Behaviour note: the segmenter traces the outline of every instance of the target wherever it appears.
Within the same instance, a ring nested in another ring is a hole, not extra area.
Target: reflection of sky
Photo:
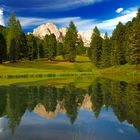
[[[29,113],[27,110],[23,117],[19,127],[18,127],[16,132],[13,137],[13,138],[22,140],[26,139],[37,140],[63,140],[70,140],[74,139],[81,140],[140,140],[140,137],[136,130],[137,129],[134,129],[132,125],[130,125],[126,122],[125,122],[121,124],[117,119],[112,111],[112,109],[109,109],[108,112],[103,108],[98,119],[95,118],[93,113],[87,111],[83,109],[79,111],[79,114],[76,121],[72,126],[69,121],[69,119],[65,116],[67,115],[61,114],[59,113],[56,118],[51,120],[47,120],[41,117],[34,113]],[[0,140],[5,140],[9,139],[8,134],[3,137],[1,137],[2,135],[0,134]],[[0,126],[1,129],[3,127],[1,126]],[[1,120],[0,123],[1,125]]]
[[[9,140],[6,138],[7,136],[10,137],[10,135],[11,135],[9,130],[8,129],[8,121],[5,117],[1,117],[3,118],[0,118],[0,140]]]

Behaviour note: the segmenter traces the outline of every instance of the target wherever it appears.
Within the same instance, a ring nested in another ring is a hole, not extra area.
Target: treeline
[[[124,26],[120,21],[114,30],[112,35],[110,38],[107,33],[105,34],[104,38],[102,38],[100,32],[97,27],[94,28],[92,36],[91,41],[90,47],[88,51],[88,56],[92,61],[95,66],[99,68],[106,68],[112,66],[119,65],[123,65],[127,63],[134,65],[136,65],[140,64],[140,9],[139,7],[138,12],[136,18],[133,18],[132,21],[127,22]]]
[[[7,61],[16,62],[16,61],[24,58],[27,59],[31,60],[41,58],[46,58],[49,60],[54,60],[57,55],[61,55],[67,60],[71,62],[75,61],[76,55],[82,55],[86,53],[86,49],[82,40],[80,37],[78,37],[76,26],[71,21],[67,32],[66,35],[63,40],[63,43],[56,40],[56,38],[54,34],[48,35],[46,35],[44,39],[41,39],[32,35],[33,34],[28,34],[26,35],[23,31],[20,22],[16,18],[14,13],[13,12],[9,19],[8,25],[7,29],[6,27],[0,26],[0,63]]]
[[[18,21],[13,13],[9,19],[8,28],[0,26],[0,64],[4,61],[8,61],[15,62],[21,59],[27,59],[31,60],[41,58],[46,58],[49,60],[54,60],[57,55],[62,55],[65,60],[72,62],[74,62],[76,58],[76,55],[88,55],[88,56],[96,67],[101,68],[106,68],[112,66],[119,65],[123,65],[127,63],[134,65],[140,64],[140,9],[139,7],[137,15],[133,20],[128,22],[124,26],[120,21],[114,30],[110,38],[107,33],[102,38],[100,32],[97,27],[94,28],[93,33],[91,39],[90,48],[84,47],[84,43],[81,37],[79,37],[76,27],[72,21],[70,23],[65,36],[62,42],[57,41],[54,34],[46,35],[44,39],[37,38],[31,34],[26,35],[23,31],[21,26],[19,20]]]

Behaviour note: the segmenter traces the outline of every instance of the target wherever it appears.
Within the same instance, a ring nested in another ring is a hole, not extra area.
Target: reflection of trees
[[[134,125],[140,133],[140,130],[140,89],[140,84],[131,83],[127,83],[122,81],[113,81],[105,79],[98,79],[92,84],[94,85],[89,86],[89,87],[88,91],[91,96],[92,105],[93,111],[97,118],[103,105],[107,108],[110,106],[111,106],[115,114],[120,122],[128,121],[129,123]]]
[[[103,101],[103,96],[101,87],[101,83],[97,80],[98,81],[95,81],[92,87],[89,87],[91,92],[90,94],[91,94],[92,108],[92,109],[94,113],[96,118],[98,118],[98,117],[100,113],[101,107],[102,109]]]
[[[6,89],[4,87],[0,87],[0,117],[2,117],[4,115],[6,106]]]
[[[43,104],[47,112],[55,112],[58,102],[65,108],[67,115],[73,125],[78,115],[78,111],[84,100],[84,96],[88,93],[91,97],[92,109],[96,117],[99,117],[100,111],[104,105],[107,109],[111,106],[113,110],[119,121],[122,122],[126,120],[131,124],[133,124],[140,133],[140,85],[133,83],[134,84],[123,82],[113,81],[105,79],[96,79],[93,84],[89,86],[87,90],[81,88],[77,88],[73,83],[67,84],[61,88],[57,88],[51,85],[43,86],[15,87],[17,86],[0,87],[0,117],[7,115],[9,122],[9,126],[14,133],[15,128],[20,124],[21,118],[27,109],[31,112],[39,104]]]
[[[57,89],[53,86],[46,86],[48,87],[44,87],[44,95],[45,93],[43,100],[42,101],[44,102],[42,102],[46,109],[46,111],[50,112],[50,111],[54,112],[56,110],[57,102]]]
[[[67,116],[69,117],[72,124],[73,124],[77,117],[78,113],[78,108],[79,106],[82,102],[84,98],[82,92],[83,94],[83,90],[78,89],[72,84],[70,84],[64,87],[65,91],[64,96],[65,94],[64,99],[64,108],[65,106]]]

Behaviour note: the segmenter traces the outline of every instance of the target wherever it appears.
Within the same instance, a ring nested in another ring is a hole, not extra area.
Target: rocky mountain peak
[[[50,22],[47,23],[39,26],[37,28],[33,30],[33,35],[35,36],[43,39],[47,33],[48,35],[53,34],[55,35],[57,40],[61,42],[63,38],[66,34],[67,30],[67,28],[63,28],[59,29],[56,25]],[[84,43],[85,47],[89,47],[90,43],[90,42],[92,31],[88,31],[86,32],[79,32],[78,35],[79,36],[81,37]]]

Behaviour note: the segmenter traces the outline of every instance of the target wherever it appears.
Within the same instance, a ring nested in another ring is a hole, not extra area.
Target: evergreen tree
[[[84,43],[81,37],[79,37],[77,42],[76,51],[77,56],[78,55],[82,55],[86,54],[86,46],[85,48]]]
[[[35,37],[31,34],[30,34],[26,36],[28,49],[28,57],[30,61],[33,59],[37,59],[38,57],[38,49]]]
[[[76,46],[77,40],[78,34],[77,36],[77,31],[76,27],[72,21],[71,21],[69,25],[69,26],[68,30],[64,39],[64,45],[63,43],[64,49],[63,48],[64,52],[64,58],[70,61],[70,62],[74,62],[76,57]]]
[[[18,58],[17,59],[18,55],[17,47],[16,40],[14,39],[12,39],[10,43],[10,51],[9,54],[11,63],[12,62],[16,62]]]
[[[137,16],[133,24],[132,36],[131,36],[130,41],[131,43],[130,42],[131,54],[131,59],[130,57],[131,64],[135,64],[136,65],[140,64],[140,9],[139,7]]]
[[[6,60],[7,55],[6,42],[2,34],[0,32],[0,63],[4,62],[2,61],[5,60]]]
[[[43,41],[41,41],[38,43],[39,53],[39,58],[44,58],[44,52]]]
[[[125,38],[124,42],[125,50],[125,54],[126,62],[129,63],[130,63],[131,52],[130,43],[131,43],[130,38],[132,36],[133,22],[132,20],[132,22],[130,21],[126,23],[125,28]]]
[[[48,55],[48,59],[51,60],[55,58],[57,54],[57,45],[56,36],[53,34],[52,34],[48,37],[50,38],[49,41]]]
[[[15,55],[17,55],[17,56],[13,56],[17,59],[18,59],[22,57],[23,57],[23,53],[27,53],[23,51],[25,51],[26,50],[22,48],[25,47],[26,47],[26,43],[25,36],[24,37],[23,33],[19,20],[16,20],[15,14],[13,12],[9,19],[9,24],[8,22],[9,29],[7,37],[7,46],[8,54],[8,58],[12,58],[14,57],[9,55],[11,55],[10,50],[12,50],[10,47],[14,47],[13,49],[13,50],[15,49],[16,49],[16,51]],[[15,47],[12,45],[14,44],[9,44],[13,42],[14,39],[15,41],[15,45],[16,45]]]
[[[47,59],[48,57],[48,60],[51,60],[55,58],[57,54],[57,43],[56,38],[54,34],[49,35],[51,36],[47,35],[45,36],[44,43],[44,54]]]
[[[110,66],[110,57],[111,53],[110,55],[111,51],[111,45],[110,40],[107,33],[106,33],[104,37],[103,44],[102,45],[102,49],[101,62],[101,67],[105,68]]]
[[[125,38],[125,29],[124,25],[120,22],[119,22],[116,28],[113,32],[112,39],[112,43],[111,58],[111,62],[112,60],[111,64],[114,65],[122,65],[126,63],[125,50],[124,42]]]
[[[57,55],[62,55],[63,57],[63,43],[59,42],[57,42]]]
[[[90,49],[87,51],[91,51],[88,53],[89,57],[92,61],[95,66],[100,67],[101,63],[101,59],[102,47],[102,37],[100,36],[100,32],[96,26],[93,31],[93,33],[91,39]]]
[[[16,18],[14,13],[12,13],[9,19],[8,26],[9,28],[7,38],[7,45],[8,59],[10,56],[9,57],[10,47],[13,45],[10,44],[15,37],[16,25],[17,23]]]
[[[47,58],[48,57],[48,53],[49,41],[49,35],[46,35],[43,42],[44,52],[44,57]]]

